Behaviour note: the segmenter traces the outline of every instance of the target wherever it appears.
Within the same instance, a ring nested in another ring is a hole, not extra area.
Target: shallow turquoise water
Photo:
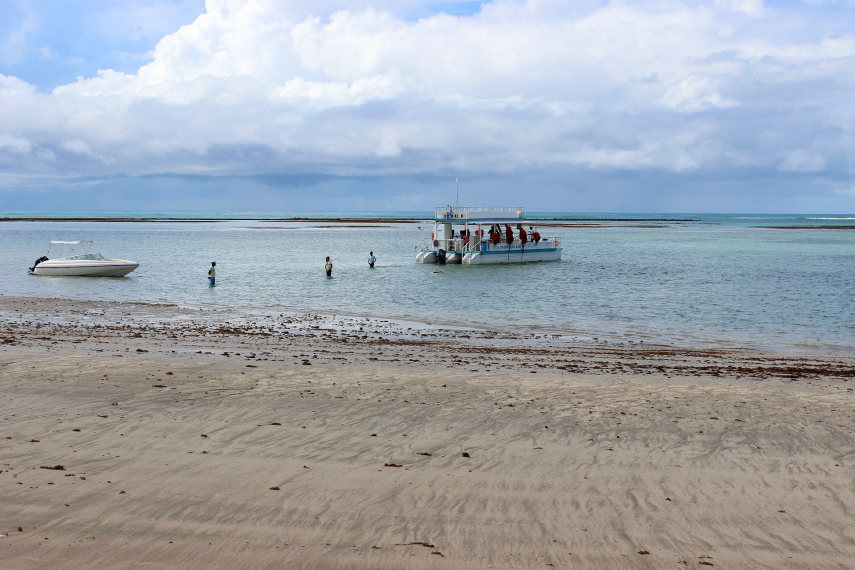
[[[418,265],[413,262],[414,248],[421,236],[415,223],[376,228],[309,227],[305,224],[254,221],[151,223],[8,222],[0,224],[0,293],[21,296],[130,301],[233,308],[239,312],[319,312],[403,319],[429,323],[564,334],[572,337],[655,342],[694,346],[742,346],[762,348],[852,352],[855,348],[855,230],[775,229],[755,225],[855,224],[838,219],[827,221],[788,216],[694,216],[698,221],[657,228],[622,227],[542,229],[542,234],[561,236],[565,252],[561,262],[488,266]],[[26,268],[45,252],[50,239],[92,239],[103,255],[139,261],[141,267],[124,279],[29,277]],[[207,287],[207,270],[212,260],[217,260],[217,288]],[[330,255],[335,265],[333,280],[324,277],[324,256]],[[369,249],[379,258],[374,271],[367,268]]]

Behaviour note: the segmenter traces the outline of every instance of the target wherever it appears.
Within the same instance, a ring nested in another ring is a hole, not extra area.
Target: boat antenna
[[[459,210],[459,177],[457,177],[456,180],[456,209]]]

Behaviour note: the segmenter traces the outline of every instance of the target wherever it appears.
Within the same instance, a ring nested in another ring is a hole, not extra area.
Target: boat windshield
[[[72,260],[101,260],[106,259],[99,253],[90,253],[86,254],[81,254],[68,257],[65,259]]]

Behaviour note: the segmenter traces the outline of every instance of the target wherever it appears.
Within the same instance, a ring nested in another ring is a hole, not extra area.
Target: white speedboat
[[[81,246],[88,249],[94,243],[90,241],[51,241],[47,255],[36,260],[34,266],[29,268],[29,273],[33,275],[54,276],[84,276],[117,277],[126,275],[134,270],[140,265],[136,262],[120,259],[108,259],[99,253],[79,252]],[[58,257],[50,258],[53,249]]]
[[[434,228],[430,240],[423,238],[422,243],[417,246],[415,261],[419,263],[460,263],[464,265],[542,261],[560,261],[562,253],[559,237],[542,238],[537,230],[525,222],[524,210],[520,207],[504,208],[447,207],[435,209]]]

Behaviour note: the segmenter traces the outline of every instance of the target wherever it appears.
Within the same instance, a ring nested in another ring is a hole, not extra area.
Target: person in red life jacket
[[[527,233],[524,228],[520,225],[518,225],[518,226],[520,241],[523,246],[527,243],[528,239],[527,238]]]
[[[506,224],[506,231],[505,229],[506,236],[506,240],[508,244],[508,245],[512,244],[514,239],[513,232],[510,226]]]
[[[538,244],[541,239],[540,233],[532,228],[530,227],[532,238],[535,244]]]
[[[499,243],[500,239],[500,235],[498,231],[497,232],[494,226],[490,234],[490,238],[491,242],[495,245]]]

